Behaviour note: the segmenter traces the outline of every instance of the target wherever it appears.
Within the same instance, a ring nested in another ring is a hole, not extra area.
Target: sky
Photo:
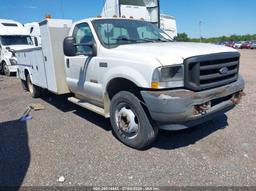
[[[160,7],[162,13],[168,14],[176,17],[178,30],[179,33],[186,32],[191,37],[196,38],[200,38],[199,22],[202,21],[202,37],[213,37],[225,35],[242,34],[256,34],[256,0],[160,0]],[[62,18],[71,19],[75,21],[86,18],[100,15],[103,5],[104,0],[0,0],[0,18],[11,19],[24,23],[37,21],[38,22],[43,20],[45,15],[49,14],[54,18]]]

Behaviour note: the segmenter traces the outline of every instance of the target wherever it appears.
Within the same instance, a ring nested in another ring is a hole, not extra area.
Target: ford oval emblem
[[[224,74],[223,75],[228,73],[229,69],[226,67],[224,67],[220,69],[219,72],[220,74]]]

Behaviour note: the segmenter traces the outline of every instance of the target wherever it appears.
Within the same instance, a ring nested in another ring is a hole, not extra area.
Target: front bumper
[[[18,69],[17,65],[8,65],[8,68],[10,72],[15,73],[17,72],[17,67]]]
[[[236,99],[245,88],[245,83],[243,78],[240,75],[236,82],[220,87],[204,91],[198,92],[194,92],[189,90],[183,89],[179,90],[157,91],[142,91],[141,93],[147,107],[150,113],[152,119],[157,122],[158,126],[162,129],[171,130],[176,130],[185,129],[189,127],[197,125],[206,121],[210,120],[217,115],[224,113],[233,108],[236,104],[234,98]],[[202,112],[198,112],[198,108],[205,104],[206,102],[210,107]]]

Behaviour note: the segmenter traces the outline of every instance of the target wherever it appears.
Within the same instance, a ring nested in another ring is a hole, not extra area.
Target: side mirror
[[[65,56],[71,56],[69,57],[76,56],[77,49],[75,43],[75,39],[72,37],[66,37],[64,40],[63,44],[63,48]]]
[[[84,43],[76,44],[76,47],[87,47],[91,50],[83,52],[77,54],[88,56],[91,56],[92,57],[97,55],[97,49],[96,44],[92,41],[88,43]]]
[[[84,43],[76,44],[74,37],[66,37],[64,40],[63,46],[64,48],[64,52],[65,56],[70,56],[70,57],[78,55],[92,56],[96,56],[97,54],[97,49],[94,42]],[[85,52],[79,52],[77,47],[90,47],[91,51]]]
[[[15,50],[10,48],[11,47],[6,47],[6,51],[7,50],[12,53],[12,56],[15,57],[16,50],[15,52]]]
[[[39,46],[38,40],[37,37],[34,37],[35,46]]]

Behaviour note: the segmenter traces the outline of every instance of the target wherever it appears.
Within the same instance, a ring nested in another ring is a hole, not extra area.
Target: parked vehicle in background
[[[157,26],[167,33],[173,40],[176,35],[177,37],[177,28],[176,21],[175,17],[163,14],[160,14],[160,0],[105,0],[105,2],[101,15],[103,17],[114,17],[112,16],[121,17],[132,18],[137,19],[141,19],[149,22],[156,25]]]
[[[252,41],[251,48],[252,49],[256,49],[256,41]]]
[[[141,20],[114,18],[93,18],[79,21],[72,24],[71,20],[58,20],[52,19],[41,22],[40,26],[42,41],[42,47],[17,51],[16,54],[18,62],[18,75],[22,82],[24,88],[29,90],[33,97],[39,97],[42,89],[46,89],[56,94],[67,94],[71,96],[67,99],[74,103],[110,119],[113,130],[119,140],[128,146],[138,149],[143,149],[152,143],[158,135],[158,128],[168,130],[179,130],[188,128],[212,119],[218,115],[230,110],[240,102],[245,84],[243,79],[239,74],[240,53],[236,50],[226,47],[209,44],[174,42],[167,39],[162,31],[155,25]]]
[[[226,46],[232,48],[236,48],[234,47],[235,43],[232,41],[228,41],[230,42],[226,42],[225,45]]]
[[[244,42],[238,41],[234,42],[234,43],[233,47],[237,49],[240,49],[243,43]]]
[[[218,45],[226,46],[225,45],[227,44],[224,42],[217,42],[213,44]]]
[[[166,33],[173,39],[177,36],[177,30],[176,19],[175,17],[164,14],[161,14],[160,17],[160,28]]]
[[[33,42],[29,34],[23,26],[23,25],[18,22],[12,20],[8,20],[0,19],[0,73],[4,74],[8,76],[12,74],[12,73],[16,73],[17,69],[16,63],[17,63],[16,59],[13,54],[13,50],[14,51],[27,48],[33,46]]]
[[[33,23],[28,23],[24,25],[24,26],[30,35],[32,39],[34,44],[40,46],[41,46],[41,37],[39,23],[35,22],[31,22]]]
[[[241,45],[241,49],[252,49],[252,43],[248,41],[246,42],[245,42]]]

